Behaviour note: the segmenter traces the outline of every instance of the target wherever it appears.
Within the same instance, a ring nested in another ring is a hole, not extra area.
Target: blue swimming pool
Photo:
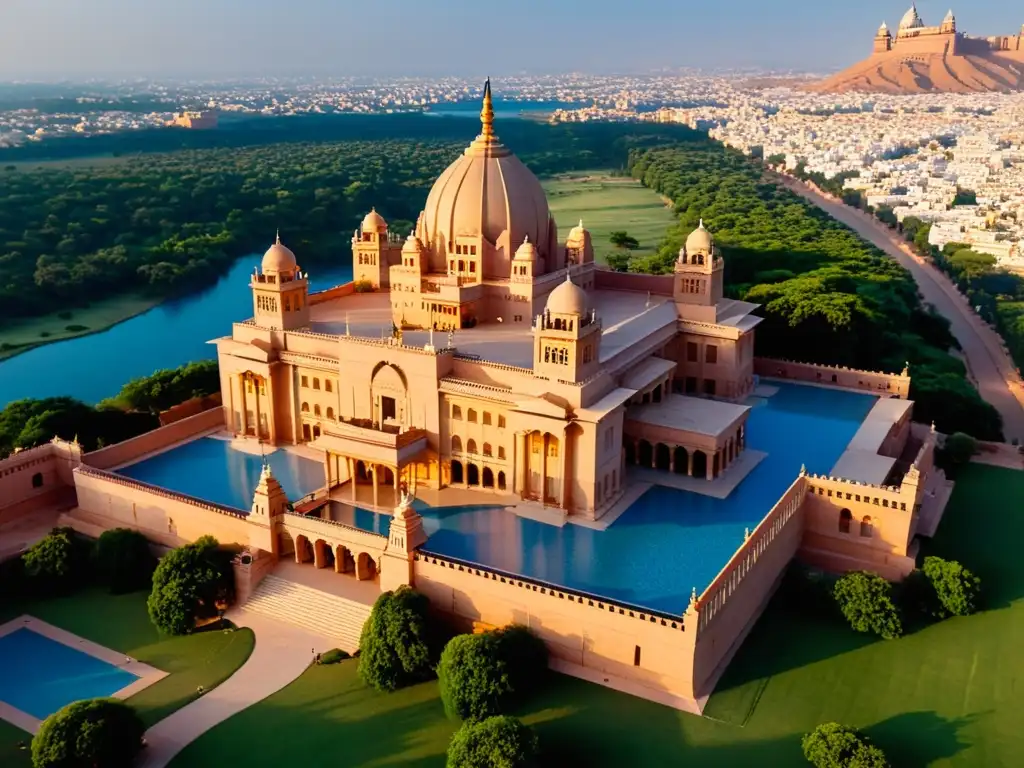
[[[652,487],[603,532],[570,524],[560,528],[503,513],[503,505],[432,508],[417,500],[429,538],[426,550],[654,609],[677,613],[684,611],[693,587],[702,592],[742,542],[745,528],[755,528],[794,479],[803,463],[813,474],[830,471],[876,401],[876,396],[790,383],[771,384],[778,390],[769,397],[752,398],[747,430],[749,447],[767,453],[766,457],[724,501],[672,488]],[[234,451],[226,441],[205,438],[122,470],[126,475],[205,499],[248,509],[259,474],[260,457]],[[268,459],[290,498],[298,498],[323,484],[322,466],[279,450]],[[386,536],[390,517],[356,509],[343,522]]]
[[[119,470],[119,474],[198,498],[248,511],[252,504],[253,493],[258,482],[262,467],[262,457],[234,449],[229,441],[212,437],[203,437]],[[324,470],[322,464],[281,449],[267,455],[267,460],[290,500],[296,500],[324,485]]]
[[[138,677],[106,662],[24,627],[0,637],[0,701],[39,719],[44,719],[69,703],[84,699],[109,696],[135,682]]]

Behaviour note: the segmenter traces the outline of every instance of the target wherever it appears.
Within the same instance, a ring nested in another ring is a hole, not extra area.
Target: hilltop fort
[[[955,17],[951,9],[938,26],[926,26],[918,13],[915,3],[904,15],[895,33],[883,22],[873,39],[873,51],[869,58],[811,87],[814,91],[827,92],[859,91],[893,93],[1004,91],[1024,89],[1024,25],[1016,34],[987,37],[973,37],[958,31]]]

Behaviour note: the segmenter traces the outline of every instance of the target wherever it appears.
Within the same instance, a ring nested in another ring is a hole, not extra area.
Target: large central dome
[[[507,266],[519,245],[527,238],[536,245],[542,257],[549,257],[556,239],[556,232],[544,192],[537,177],[494,136],[493,129],[493,111],[489,82],[485,86],[481,133],[460,156],[441,174],[430,191],[417,232],[421,240],[439,254],[452,252],[458,236],[481,237],[497,249],[491,271],[507,274]]]

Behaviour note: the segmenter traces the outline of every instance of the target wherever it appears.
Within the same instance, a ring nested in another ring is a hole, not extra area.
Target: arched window
[[[455,419],[461,420],[462,416],[461,407],[457,405],[452,405],[452,418]]]
[[[335,416],[334,417],[334,412],[332,407],[328,407],[326,411],[326,417],[330,420],[334,420]]]
[[[504,460],[506,457],[505,449],[503,446],[499,446],[498,449],[498,458]]]
[[[841,509],[839,520],[839,532],[844,533],[850,533],[852,514],[849,509]]]
[[[326,392],[333,392],[333,387],[332,380],[326,379],[324,383],[324,388]]]
[[[301,412],[306,413],[310,412],[309,411],[309,407],[308,403],[304,402],[301,405]]]
[[[467,420],[472,423],[477,423],[477,412],[472,408],[468,410]]]
[[[493,471],[488,467],[484,467],[482,474],[482,486],[486,488],[494,488],[494,478]]]
[[[467,443],[467,452],[470,454],[477,454],[477,445],[474,439],[470,439]]]
[[[35,473],[32,477],[32,488],[38,488],[43,486],[44,480],[42,473]]]
[[[315,377],[313,379],[313,389],[318,390],[320,389],[320,382],[319,378]]]
[[[497,483],[498,489],[504,491],[506,488],[505,472],[499,471],[497,479]]]
[[[492,456],[492,448],[490,444],[485,442],[483,445],[483,455],[488,457]]]
[[[870,516],[865,516],[860,523],[860,536],[869,538],[873,536],[873,524]]]
[[[321,416],[321,407],[318,405],[314,405],[314,414],[317,418]]]
[[[482,415],[482,423],[485,425],[492,425],[492,417],[490,412],[485,411]]]
[[[460,436],[451,436],[451,451],[454,453],[462,453],[462,442]]]

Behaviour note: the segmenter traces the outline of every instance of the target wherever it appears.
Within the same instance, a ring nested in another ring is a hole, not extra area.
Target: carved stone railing
[[[78,474],[103,480],[171,500],[180,502],[216,513],[242,519],[248,519],[248,513],[236,508],[211,502],[123,476],[111,471],[99,469],[82,464],[74,470]]]
[[[376,534],[348,524],[333,520],[304,515],[296,512],[287,512],[275,518],[275,522],[291,534],[299,533],[307,537],[312,542],[318,539],[337,541],[348,544],[352,544],[370,551],[381,552],[387,547],[388,537],[380,534]]]
[[[532,578],[505,572],[492,567],[437,554],[421,549],[414,554],[414,560],[419,561],[501,583],[517,590],[522,589],[591,608],[643,622],[660,625],[673,630],[685,631],[683,616],[650,609],[620,601],[613,600],[583,591],[569,588]]]
[[[702,632],[724,606],[734,592],[738,589],[757,562],[772,544],[794,520],[804,502],[806,482],[806,476],[800,475],[760,523],[750,534],[708,587],[703,591],[697,600],[696,607],[698,614],[698,632]]]
[[[403,432],[398,431],[397,427],[393,430],[382,428],[377,425],[365,425],[348,421],[340,421],[324,426],[324,433],[333,437],[350,438],[391,448],[399,449],[417,441],[428,437],[427,431],[421,428],[410,428]]]

